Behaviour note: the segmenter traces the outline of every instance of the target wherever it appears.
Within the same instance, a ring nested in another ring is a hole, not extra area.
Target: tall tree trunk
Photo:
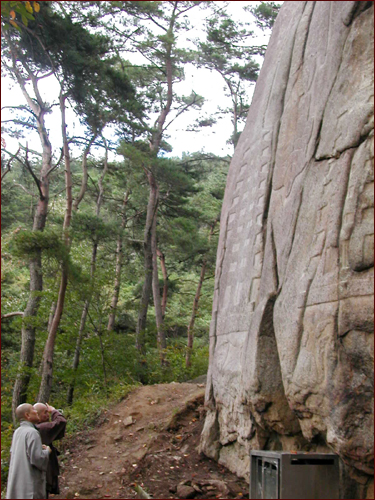
[[[159,258],[161,266],[161,268],[163,276],[163,292],[161,308],[162,308],[162,316],[164,320],[166,309],[167,304],[168,288],[168,276],[165,261],[165,256],[158,248],[157,251],[157,255]]]
[[[47,328],[47,333],[50,331],[52,323],[56,310],[56,302],[53,302],[51,305]],[[43,372],[43,356],[42,358],[39,367],[38,373],[40,377],[42,376]]]
[[[87,189],[88,172],[87,163],[87,158],[90,151],[92,145],[96,138],[96,135],[94,134],[84,151],[82,161],[82,179],[80,191],[78,195],[73,202],[73,210],[75,213],[78,209],[80,203],[84,197]],[[88,301],[86,301],[82,312],[80,324],[79,331],[76,343],[72,366],[75,377],[75,375],[79,365],[79,361],[81,344],[83,339],[83,335],[86,318],[88,310]],[[68,389],[67,397],[67,401],[68,405],[71,405],[73,401],[74,385],[74,379]],[[92,269],[91,272],[92,275]]]
[[[33,364],[36,330],[34,320],[38,312],[43,286],[42,263],[42,258],[41,251],[38,250],[35,257],[31,259],[29,263],[30,277],[30,295],[23,316],[21,347],[20,358],[20,369],[17,375],[13,391],[12,408],[13,419],[15,422],[15,411],[18,405],[26,402],[27,389],[30,381],[30,370]],[[46,222],[48,203],[49,184],[47,175],[43,175],[47,168],[50,168],[51,163],[51,149],[48,142],[45,146],[46,151],[43,158],[46,164],[43,164],[41,175],[40,187],[43,193],[43,199],[39,200],[34,219],[33,231],[43,231]]]
[[[48,322],[47,331],[51,331],[50,330],[52,324],[53,318],[55,314],[56,310],[56,304],[54,301],[51,305],[50,313]]]
[[[49,332],[43,355],[43,373],[38,398],[39,401],[48,402],[50,396],[52,385],[53,361],[55,341],[64,306],[65,296],[68,280],[68,266],[66,262],[63,262],[62,266],[60,286],[57,300],[56,309]],[[66,131],[65,108],[65,102],[66,98],[61,91],[60,96],[60,105],[62,121],[62,131],[65,172],[66,200],[66,207],[63,226],[63,231],[64,243],[68,251],[70,246],[69,230],[72,214],[72,184],[70,160],[69,149]]]
[[[49,174],[51,170],[52,150],[45,124],[45,116],[47,109],[38,89],[38,78],[26,67],[35,95],[35,99],[31,97],[25,86],[25,81],[17,66],[18,59],[17,54],[8,34],[4,32],[11,52],[12,64],[12,70],[28,105],[36,118],[37,129],[42,147],[42,165],[38,179],[30,168],[29,169],[38,188],[39,199],[34,216],[33,231],[43,231],[46,223],[49,199]],[[18,405],[26,402],[27,392],[30,379],[30,370],[33,364],[36,331],[34,319],[38,312],[41,297],[40,293],[43,289],[42,262],[41,251],[36,251],[34,257],[29,260],[30,278],[30,293],[23,317],[21,344],[20,361],[13,391],[12,406],[12,416],[15,423],[15,411]]]
[[[73,402],[73,396],[75,384],[76,373],[78,369],[80,358],[80,353],[82,342],[84,338],[85,328],[87,318],[90,304],[90,300],[86,298],[84,305],[81,315],[80,325],[76,343],[75,351],[72,364],[73,378],[71,383],[68,389],[67,402],[70,406]],[[90,272],[91,282],[95,274],[96,265],[97,247],[98,247],[97,243],[94,243],[92,251],[91,268]]]
[[[141,354],[145,355],[145,343],[144,334],[146,326],[148,306],[152,288],[153,260],[151,241],[152,235],[152,227],[154,223],[154,217],[156,225],[158,201],[158,189],[155,177],[151,171],[146,172],[150,188],[150,193],[148,202],[145,231],[144,234],[144,267],[145,275],[141,298],[136,331],[136,347]],[[171,109],[173,98],[173,78],[172,55],[172,48],[173,42],[168,42],[165,61],[165,67],[167,82],[167,98],[165,106],[161,111],[155,123],[154,131],[151,137],[150,146],[150,150],[156,157],[159,151],[164,131],[164,127],[166,119]],[[175,2],[166,38],[173,38],[173,31],[176,18],[177,2]]]
[[[68,389],[67,398],[67,402],[70,406],[73,401],[76,374],[79,365],[81,345],[84,337],[86,321],[90,305],[90,297],[86,299],[82,312],[79,330],[76,343],[75,351],[72,364],[73,374],[73,379]],[[108,169],[108,149],[106,141],[102,136],[105,146],[105,156],[103,172],[98,182],[99,191],[96,206],[96,216],[99,217],[104,194],[103,181]],[[92,251],[90,274],[90,282],[91,288],[93,287],[96,268],[97,251],[98,247],[98,241],[94,241]]]
[[[108,332],[109,331],[113,330],[114,326],[117,307],[119,295],[121,280],[121,276],[123,255],[123,235],[122,233],[125,227],[126,221],[126,213],[125,209],[128,202],[129,196],[129,191],[127,191],[124,197],[122,211],[121,230],[117,240],[116,255],[116,263],[115,276],[114,289],[112,298],[110,306],[110,313],[107,328]]]
[[[108,397],[107,382],[107,377],[105,363],[104,352],[104,348],[102,338],[102,333],[101,329],[97,332],[98,334],[100,343],[101,353],[102,366],[103,372],[104,384],[106,397]]]
[[[156,320],[157,330],[157,341],[160,357],[162,364],[164,363],[165,359],[165,355],[166,341],[164,328],[160,294],[159,285],[158,267],[157,258],[156,223],[156,216],[153,221],[152,230],[152,235],[151,239],[152,253],[153,273],[152,286]]]
[[[144,267],[145,275],[141,298],[136,331],[136,346],[139,352],[143,355],[145,354],[145,340],[144,336],[145,332],[148,306],[152,287],[153,266],[152,253],[152,227],[157,214],[159,190],[154,175],[148,171],[147,176],[150,188],[150,192],[147,209],[145,230],[144,235]]]
[[[82,178],[81,185],[79,193],[75,199],[74,199],[72,208],[73,212],[77,212],[79,205],[83,199],[87,189],[88,173],[87,160],[91,147],[97,136],[96,132],[90,140],[87,146],[84,151],[82,161]],[[76,346],[75,353],[73,361],[73,368],[77,369],[79,362],[80,343],[77,339],[78,347],[78,356],[76,359],[77,348],[77,344]],[[87,313],[86,309],[86,316],[84,313],[85,309],[85,305],[83,311],[81,318],[80,328],[79,332],[78,339],[82,340],[80,335],[82,323],[83,323],[82,332],[83,330]],[[72,404],[73,394],[73,389],[71,392],[71,386],[68,391],[68,403]],[[82,322],[82,316],[84,315],[84,319]]]
[[[30,378],[30,370],[33,364],[35,341],[35,328],[33,325],[33,319],[37,314],[40,301],[40,296],[38,292],[42,292],[43,286],[41,260],[41,254],[30,260],[29,266],[30,272],[30,295],[23,315],[22,338],[21,342],[20,363],[13,391],[12,409],[13,420],[15,424],[15,411],[19,404],[26,403],[26,396]]]
[[[82,161],[82,179],[80,191],[78,195],[75,199],[73,203],[73,210],[76,211],[78,210],[78,207],[84,196],[87,189],[88,175],[87,162],[87,158],[90,151],[92,145],[96,138],[96,135],[94,134],[84,151]]]
[[[194,328],[195,320],[199,305],[199,301],[202,287],[205,275],[207,264],[207,258],[204,258],[201,269],[199,281],[194,300],[191,318],[188,326],[188,330],[187,334],[188,336],[186,356],[185,360],[186,362],[186,366],[188,369],[191,365],[191,355],[193,348],[194,332]],[[220,218],[220,214],[215,220],[211,226],[208,241],[211,242],[212,236],[216,225]]]
[[[199,301],[202,287],[206,270],[207,261],[208,260],[204,259],[201,269],[200,277],[199,281],[194,300],[191,318],[188,327],[187,335],[188,337],[186,356],[186,366],[187,368],[191,366],[191,354],[193,349],[194,329],[195,320],[198,309]]]
[[[84,306],[81,316],[80,326],[75,349],[72,366],[73,372],[73,378],[71,383],[68,389],[67,400],[67,404],[70,405],[73,403],[73,398],[75,383],[75,379],[77,371],[79,365],[81,345],[83,340],[84,332],[85,325],[88,312],[89,305],[89,301],[86,299]]]

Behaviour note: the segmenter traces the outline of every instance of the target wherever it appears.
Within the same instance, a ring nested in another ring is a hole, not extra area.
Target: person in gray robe
[[[6,498],[9,499],[46,499],[46,472],[49,461],[49,457],[51,450],[48,446],[42,445],[41,436],[35,426],[39,421],[39,417],[32,405],[25,403],[17,407],[16,412],[16,417],[20,422],[20,426],[14,433],[11,446],[11,453]]]

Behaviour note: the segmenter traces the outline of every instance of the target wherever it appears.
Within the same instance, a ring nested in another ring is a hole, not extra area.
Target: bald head
[[[47,405],[46,405],[43,403],[38,403],[34,404],[34,409],[38,414],[41,423],[42,422],[47,422],[49,419],[49,413]]]
[[[26,403],[19,405],[16,410],[15,413],[17,420],[22,421],[28,421],[32,423],[37,423],[39,422],[39,418],[38,414],[31,404]]]
[[[34,408],[37,412],[42,411],[48,408],[47,407],[44,403],[36,403],[35,405],[34,403]]]
[[[20,420],[25,420],[25,414],[31,412],[29,411],[33,408],[31,404],[30,404],[25,403],[18,406],[15,413],[17,420],[22,421]]]

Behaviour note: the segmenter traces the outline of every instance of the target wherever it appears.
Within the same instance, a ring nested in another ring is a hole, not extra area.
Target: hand
[[[49,453],[51,453],[51,451],[52,451],[50,447],[45,445],[42,445],[42,449],[47,450],[48,450]]]
[[[47,408],[47,411],[50,413],[56,409],[54,407],[49,405],[48,403],[45,403]]]

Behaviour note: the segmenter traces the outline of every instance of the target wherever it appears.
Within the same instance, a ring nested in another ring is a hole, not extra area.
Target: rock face
[[[210,358],[206,394],[207,416],[201,440],[201,450],[244,477],[249,477],[249,449],[334,451],[341,457],[342,498],[365,498],[373,472],[373,276],[374,269],[373,228],[373,84],[373,2],[313,2],[284,2],[275,24],[246,124],[230,166],[221,219],[221,230],[217,258],[215,292],[210,337]]]

